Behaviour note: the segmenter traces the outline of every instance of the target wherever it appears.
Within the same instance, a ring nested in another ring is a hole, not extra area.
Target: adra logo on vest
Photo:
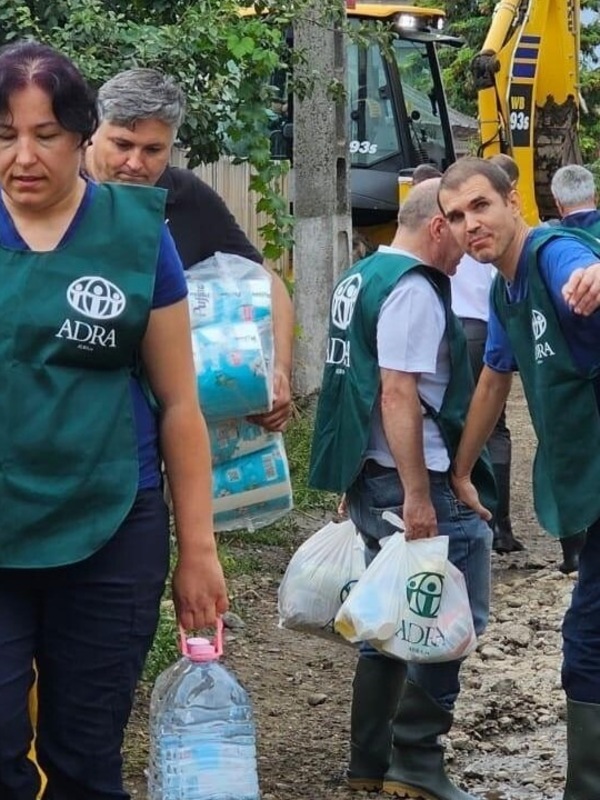
[[[546,332],[547,326],[547,321],[545,316],[538,310],[532,308],[532,329],[535,341],[535,359],[537,363],[541,363],[545,358],[556,355],[547,341],[540,341]]]
[[[339,283],[334,292],[331,303],[331,321],[333,326],[343,331],[347,330],[352,319],[362,282],[362,277],[359,273],[346,278]],[[330,337],[327,347],[326,363],[339,367],[341,372],[350,366],[350,342],[344,338]]]
[[[84,276],[70,283],[67,289],[66,295],[69,305],[75,310],[88,319],[101,321],[113,319],[121,315],[126,308],[126,297],[120,288],[113,283],[98,276]],[[91,350],[95,347],[116,348],[116,332],[114,328],[109,328],[97,323],[92,324],[81,320],[73,320],[66,318],[55,337],[63,338],[76,342],[81,349]]]

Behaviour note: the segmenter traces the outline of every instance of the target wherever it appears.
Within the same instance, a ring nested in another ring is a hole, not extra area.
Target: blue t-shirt
[[[158,488],[161,482],[157,416],[151,407],[138,380],[132,376],[130,383],[137,439],[139,467],[139,489]],[[158,256],[152,308],[161,308],[174,304],[187,296],[187,286],[181,261],[170,233],[165,225],[162,232]],[[28,245],[19,234],[0,196],[0,245],[13,249],[28,249]],[[87,212],[97,186],[88,180],[83,199],[68,229],[60,242],[61,246],[69,242],[82,219]]]
[[[600,259],[580,241],[573,237],[561,237],[549,241],[538,254],[538,268],[543,281],[550,294],[564,336],[576,365],[584,374],[600,364],[600,312],[597,311],[588,317],[575,314],[562,297],[562,289],[574,270],[598,263]],[[491,306],[484,361],[487,366],[498,372],[510,372],[518,369],[510,342],[504,327]],[[547,229],[532,229],[528,236],[520,256],[514,281],[505,283],[509,302],[518,302],[526,296],[528,289],[527,263],[531,244],[538,235],[547,233]]]

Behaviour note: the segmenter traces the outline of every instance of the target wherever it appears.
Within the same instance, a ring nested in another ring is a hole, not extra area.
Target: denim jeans
[[[600,705],[600,520],[597,520],[588,530],[585,544],[580,554],[578,578],[573,591],[571,603],[563,622],[563,653],[562,684],[568,698],[575,701]]]
[[[126,800],[130,797],[121,784],[121,745],[136,686],[158,623],[161,598],[169,565],[169,537],[168,514],[160,489],[141,490],[129,515],[107,544],[84,561],[57,568],[40,569],[0,570],[0,800],[36,800],[40,782],[36,769],[27,756],[32,733],[27,704],[28,693],[33,683],[33,661],[35,657],[39,672],[37,742],[38,761],[49,780],[43,800]]]
[[[457,500],[451,489],[446,473],[429,472],[431,498],[437,517],[439,534],[449,536],[449,558],[465,577],[476,634],[480,635],[486,627],[489,614],[490,584],[490,562],[492,535],[490,527],[469,508]],[[387,509],[402,517],[403,489],[396,470],[383,468],[369,460],[346,494],[349,514],[364,539],[366,564],[370,563],[380,550],[380,540],[394,533],[394,528],[381,516]],[[409,663],[407,677],[422,688],[442,706],[448,710],[452,710],[460,690],[459,675],[461,660],[429,664]],[[361,657],[387,657],[364,644],[361,648]]]

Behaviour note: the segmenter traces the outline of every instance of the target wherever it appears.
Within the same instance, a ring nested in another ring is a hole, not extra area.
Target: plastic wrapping
[[[237,418],[224,420],[207,420],[213,466],[259,451],[269,446],[277,440],[277,434],[270,432],[258,425],[253,424],[244,418]]]
[[[453,660],[467,655],[476,647],[476,637],[465,582],[461,573],[448,559],[448,536],[440,536],[406,542],[404,534],[396,533],[390,538],[362,576],[336,616],[335,629],[352,642],[369,641],[376,649],[407,661],[434,663]]]
[[[292,492],[288,464],[282,434],[275,434],[273,442],[266,448],[215,466],[213,470],[213,518],[216,531],[225,531],[247,529],[251,531],[271,524],[286,514],[292,507]]]
[[[294,554],[286,570],[278,591],[279,627],[309,633],[343,643],[349,643],[334,630],[334,619],[342,604],[365,569],[364,544],[354,525],[349,519],[340,523],[330,522],[305,541]]]
[[[220,419],[270,411],[272,405],[273,363],[274,349],[271,298],[271,276],[262,266],[241,256],[219,252],[187,271],[188,297],[192,329],[192,340],[200,403],[206,417]]]

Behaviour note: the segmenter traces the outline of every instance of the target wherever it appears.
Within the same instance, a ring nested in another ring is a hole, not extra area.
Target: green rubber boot
[[[406,675],[406,666],[404,662],[390,658],[378,656],[359,656],[353,683],[353,694],[351,712],[351,744],[350,761],[346,777],[349,788],[359,791],[380,791],[383,785],[383,779],[389,765],[392,742],[391,724],[396,711]]]
[[[566,785],[563,800],[597,800],[600,796],[600,705],[575,701],[567,699],[567,752],[568,756]]]
[[[383,792],[401,798],[416,800],[476,800],[473,796],[466,793],[453,784],[445,772],[443,747],[438,737],[449,732],[454,716],[435,702],[431,696],[415,684],[409,681],[405,687],[396,717],[392,724],[393,743],[391,761],[383,783]]]

